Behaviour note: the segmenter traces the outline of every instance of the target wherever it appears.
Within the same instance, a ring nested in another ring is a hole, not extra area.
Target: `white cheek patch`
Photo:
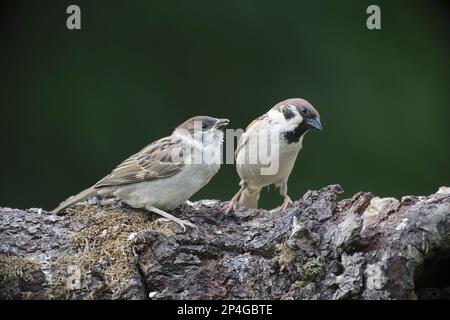
[[[181,147],[183,152],[181,158],[177,155],[179,154],[179,149],[175,149],[177,161],[187,164],[200,164],[213,165],[220,164],[222,161],[221,155],[222,145],[224,134],[221,130],[210,130],[205,132],[200,132],[197,134],[191,135],[188,131],[182,134],[176,130],[172,136],[175,141],[180,140],[183,142]]]
[[[293,130],[303,121],[303,117],[299,114],[295,106],[291,105],[288,106],[294,114],[295,115],[291,118],[287,119],[286,118],[282,112],[275,110],[270,110],[267,114],[269,118],[273,121],[278,128],[279,131],[289,131]]]
[[[285,123],[286,121],[285,117],[284,117],[283,113],[273,109],[271,109],[267,114],[269,118],[273,121],[277,123]]]
[[[173,137],[174,141],[179,140],[181,140],[188,145],[193,147],[196,148],[202,148],[202,141],[194,138],[186,129],[184,133],[177,132],[181,129],[177,129],[179,130],[175,131],[172,137]]]
[[[214,135],[213,142],[216,143],[222,143],[224,140],[224,132],[220,130],[215,130]]]
[[[204,145],[208,145],[214,143],[219,139],[219,142],[223,140],[221,138],[220,140],[220,135],[218,131],[218,130],[213,129],[215,130],[209,130],[203,133],[203,143]]]

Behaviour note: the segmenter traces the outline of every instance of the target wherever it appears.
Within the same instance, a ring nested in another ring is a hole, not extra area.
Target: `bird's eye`
[[[303,108],[301,112],[302,114],[302,115],[306,116],[308,113],[307,109],[305,108]]]
[[[202,129],[205,130],[208,128],[208,124],[207,123],[203,123],[202,125]]]

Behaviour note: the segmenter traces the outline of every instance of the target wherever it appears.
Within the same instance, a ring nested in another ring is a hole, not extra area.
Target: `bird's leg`
[[[152,206],[146,206],[146,209],[159,215],[171,221],[178,223],[183,229],[183,231],[186,231],[186,226],[188,226],[192,228],[195,228],[196,226],[190,222],[186,220],[182,220],[164,211],[159,209]]]
[[[292,201],[290,197],[288,196],[287,191],[287,181],[283,181],[280,185],[280,196],[281,194],[284,198],[283,204],[282,204],[280,208],[281,210],[285,210],[288,206],[292,204]]]
[[[281,209],[284,210],[289,206],[293,203],[292,202],[291,198],[287,195],[285,195],[283,203],[281,206]]]
[[[245,189],[245,186],[241,186],[240,190],[237,192],[229,202],[228,204],[223,207],[223,210],[226,215],[232,211],[235,211],[237,208],[237,202],[241,194]]]

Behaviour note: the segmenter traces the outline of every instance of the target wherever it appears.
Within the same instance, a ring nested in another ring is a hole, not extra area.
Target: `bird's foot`
[[[164,211],[154,207],[147,207],[147,210],[151,211],[164,217],[165,218],[160,218],[155,221],[160,222],[169,222],[171,221],[176,223],[180,225],[184,232],[186,231],[186,227],[197,228],[197,226],[189,221],[180,219]]]
[[[288,208],[293,203],[290,197],[286,195],[284,199],[284,201],[280,208],[281,210],[282,211]]]
[[[229,203],[222,208],[222,211],[225,213],[223,214],[228,214],[237,210],[238,208],[238,200],[242,192],[244,191],[245,187],[241,187],[241,188],[233,197],[229,202]]]
[[[163,223],[174,222],[180,225],[184,232],[186,231],[186,227],[195,228],[199,228],[194,224],[192,223],[188,220],[184,220],[176,218],[176,220],[172,219],[164,218],[159,218],[155,220],[155,222],[160,224]]]
[[[222,210],[226,215],[237,210],[238,209],[238,205],[237,202],[233,201],[231,201],[223,207]]]
[[[173,221],[177,223],[180,225],[184,232],[186,231],[186,227],[195,228],[199,228],[194,224],[192,223],[188,220],[187,220],[178,219]]]

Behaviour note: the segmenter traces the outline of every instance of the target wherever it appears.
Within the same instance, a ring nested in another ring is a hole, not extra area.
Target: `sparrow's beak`
[[[217,122],[216,122],[214,127],[217,129],[222,129],[228,125],[229,124],[229,120],[227,119],[218,119]]]
[[[320,120],[321,119],[315,118],[307,118],[304,120],[306,124],[307,124],[311,127],[320,130],[322,130],[322,126]]]

